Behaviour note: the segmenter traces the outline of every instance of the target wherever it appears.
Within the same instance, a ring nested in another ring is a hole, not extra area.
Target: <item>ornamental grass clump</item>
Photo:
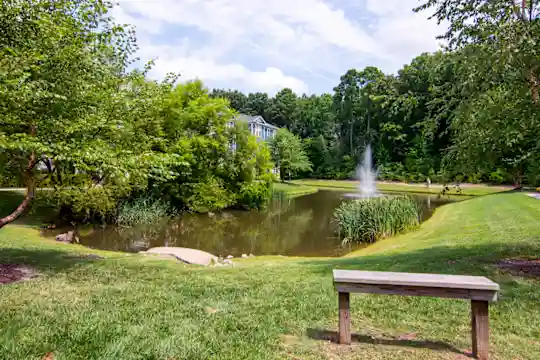
[[[339,234],[343,244],[354,241],[371,243],[383,238],[389,237],[398,233],[404,232],[418,227],[420,223],[421,213],[421,206],[412,198],[408,196],[389,196],[387,197],[381,197],[348,201],[343,202],[334,212],[334,219],[337,225]]]
[[[156,224],[174,214],[175,212],[168,203],[150,196],[142,196],[120,204],[116,220],[116,223],[121,226],[130,226]]]

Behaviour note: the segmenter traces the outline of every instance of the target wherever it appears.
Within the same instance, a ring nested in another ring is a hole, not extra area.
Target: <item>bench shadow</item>
[[[392,339],[372,337],[373,336],[352,333],[351,336],[352,343],[360,343],[376,345],[382,345],[406,347],[419,348],[441,351],[448,351],[465,356],[471,356],[471,354],[463,351],[450,344],[440,341],[421,340],[403,339],[396,338]],[[314,340],[330,341],[337,344],[339,337],[338,332],[324,329],[319,329],[307,328],[307,336]]]

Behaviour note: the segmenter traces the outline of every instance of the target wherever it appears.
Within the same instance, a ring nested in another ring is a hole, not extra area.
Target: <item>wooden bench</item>
[[[471,276],[428,274],[343,270],[333,270],[334,286],[339,294],[339,344],[351,344],[350,317],[350,292],[393,295],[420,296],[427,296],[444,298],[471,299],[472,333],[472,342],[473,356],[478,359],[484,360],[488,359],[489,334],[488,315],[489,301],[496,301],[499,289],[499,285],[484,277]]]

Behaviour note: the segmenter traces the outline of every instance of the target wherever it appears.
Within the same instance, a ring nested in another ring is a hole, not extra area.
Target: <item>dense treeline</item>
[[[211,96],[228,99],[232,107],[240,112],[261,115],[271,123],[288,129],[302,138],[313,170],[296,175],[323,178],[351,178],[366,145],[372,142],[380,179],[422,181],[428,177],[437,181],[456,181],[506,183],[538,185],[540,180],[540,111],[539,94],[540,46],[537,42],[540,36],[539,2],[476,1],[465,7],[459,6],[460,0],[446,1],[431,0],[417,10],[434,9],[438,20],[448,20],[452,26],[444,37],[449,47],[443,51],[418,56],[393,75],[385,74],[375,67],[367,67],[361,70],[351,69],[343,75],[331,94],[297,96],[291,89],[283,89],[273,97],[263,93],[244,94],[236,90],[213,89]],[[468,21],[481,16],[482,22]]]

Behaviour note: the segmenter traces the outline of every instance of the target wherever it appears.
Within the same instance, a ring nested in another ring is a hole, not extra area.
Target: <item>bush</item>
[[[161,200],[153,198],[149,196],[142,196],[121,203],[118,209],[116,221],[118,225],[125,226],[131,226],[145,224],[155,224],[171,215],[175,213],[169,204]]]
[[[389,196],[366,199],[363,199],[343,202],[334,212],[334,219],[337,224],[340,238],[342,238],[344,244],[353,241],[372,243],[380,239],[388,237],[401,232],[415,228],[420,224],[421,208],[415,200],[408,196]]]
[[[110,187],[95,186],[88,188],[69,188],[43,192],[42,196],[42,200],[52,207],[58,210],[60,216],[67,220],[74,221],[89,222],[98,220],[105,221],[112,219],[116,216],[118,205],[120,200],[128,195],[129,190],[124,188],[110,186]]]
[[[239,191],[238,196],[237,205],[250,209],[261,209],[265,207],[270,199],[272,195],[272,191],[269,183],[264,181],[255,181],[250,183],[243,183]]]
[[[186,195],[185,200],[185,206],[189,210],[201,213],[223,209],[234,205],[236,198],[234,193],[225,188],[223,181],[222,179],[212,177],[204,182],[196,183],[182,184],[182,192]]]

